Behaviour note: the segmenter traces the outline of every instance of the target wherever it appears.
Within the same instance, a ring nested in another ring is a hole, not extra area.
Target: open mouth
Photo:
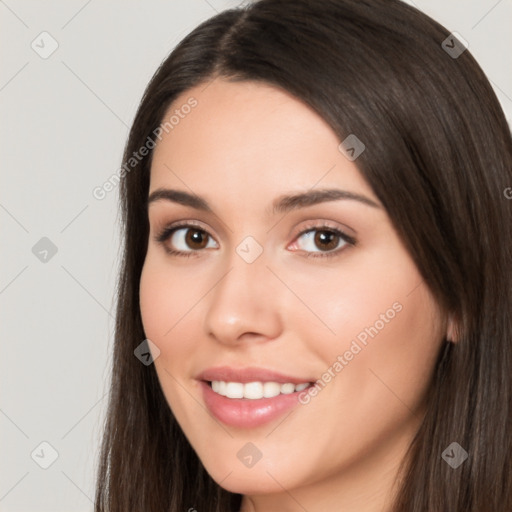
[[[276,420],[287,411],[301,403],[301,397],[303,393],[307,393],[310,387],[314,386],[316,381],[312,382],[300,382],[300,379],[294,379],[296,382],[286,382],[284,378],[279,382],[269,380],[242,382],[223,380],[211,380],[214,376],[199,380],[202,389],[203,399],[207,408],[216,419],[227,425],[238,428],[257,428],[269,422]]]
[[[266,398],[272,398],[281,395],[286,395],[302,391],[314,385],[314,382],[306,382],[298,384],[289,383],[267,382],[258,381],[246,383],[219,381],[205,381],[216,394],[232,399],[241,399],[256,400]]]

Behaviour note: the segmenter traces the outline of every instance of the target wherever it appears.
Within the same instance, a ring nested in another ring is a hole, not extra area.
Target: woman
[[[465,46],[444,28],[414,8],[397,1],[367,0],[262,0],[243,8],[221,12],[191,32],[159,67],[144,95],[126,145],[121,193],[125,245],[119,284],[112,386],[99,470],[96,499],[96,511],[229,511],[320,510],[417,512],[434,511],[472,512],[512,510],[512,483],[509,469],[512,452],[511,202],[506,193],[512,184],[512,143],[509,128],[488,80]]]

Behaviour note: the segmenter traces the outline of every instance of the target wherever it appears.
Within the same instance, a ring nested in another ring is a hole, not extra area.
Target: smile
[[[204,403],[213,417],[225,424],[234,427],[248,429],[259,427],[279,418],[292,408],[300,404],[299,397],[301,392],[314,384],[305,382],[299,384],[255,381],[244,383],[229,381],[200,381],[200,386]]]
[[[310,383],[304,383],[296,384],[290,383],[264,382],[258,381],[245,383],[220,381],[216,380],[209,383],[212,390],[219,395],[232,399],[241,399],[258,400],[264,398],[272,398],[281,394],[286,395],[296,392],[300,392],[310,386]]]

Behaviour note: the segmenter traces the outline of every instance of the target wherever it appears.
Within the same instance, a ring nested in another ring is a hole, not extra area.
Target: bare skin
[[[424,414],[423,401],[443,337],[453,331],[451,320],[441,311],[391,224],[384,208],[357,168],[357,160],[349,161],[338,148],[340,140],[321,117],[290,94],[258,82],[231,83],[218,79],[185,92],[173,103],[169,113],[194,96],[198,105],[158,142],[152,161],[150,194],[160,188],[174,189],[202,196],[212,208],[213,214],[162,199],[149,204],[150,236],[140,284],[140,304],[145,334],[161,351],[154,364],[167,402],[188,439],[212,478],[228,491],[243,494],[242,512],[301,511],[383,512],[389,510],[397,468]],[[331,380],[304,404],[297,404],[289,414],[256,428],[236,428],[222,424],[207,411],[196,376],[201,370],[217,365],[262,367],[290,375],[319,379],[330,369]],[[351,199],[332,200],[273,215],[271,202],[282,195],[324,189],[342,189],[374,201],[375,206]],[[248,441],[257,446],[263,457],[253,467],[245,467],[236,454]],[[250,264],[237,253],[237,246],[250,235],[263,252]],[[178,221],[194,221],[198,227],[180,228],[161,244],[154,239],[162,229]],[[355,246],[336,235],[326,251],[318,235],[334,228],[356,239]],[[352,342],[372,325],[377,332],[350,357]],[[203,246],[190,236],[198,229],[203,231]],[[189,257],[168,254],[166,248],[193,254]],[[340,355],[346,364],[333,368]],[[372,141],[364,140],[368,151]]]

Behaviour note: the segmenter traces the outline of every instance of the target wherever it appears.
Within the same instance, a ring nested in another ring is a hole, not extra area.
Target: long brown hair
[[[262,0],[240,8],[224,11],[201,24],[182,40],[156,71],[142,98],[125,149],[125,163],[153,137],[173,99],[190,88],[219,76],[229,80],[258,80],[287,90],[312,108],[328,122],[341,141],[353,133],[367,146],[355,163],[383,205],[438,303],[458,320],[458,343],[443,343],[427,398],[427,413],[404,460],[394,512],[495,512],[512,510],[512,204],[506,193],[512,186],[512,143],[510,130],[494,92],[469,50],[450,54],[449,48],[458,47],[447,29],[413,7],[396,0]],[[145,366],[134,355],[134,350],[145,338],[139,307],[139,282],[148,242],[147,201],[152,151],[131,168],[124,168],[120,188],[124,251],[119,275],[111,389],[97,477],[95,512],[125,512],[129,510],[222,512],[239,510],[242,496],[225,491],[208,475],[177,423],[163,395],[153,365]],[[441,454],[454,441],[468,452],[468,459],[455,469],[444,461]]]

